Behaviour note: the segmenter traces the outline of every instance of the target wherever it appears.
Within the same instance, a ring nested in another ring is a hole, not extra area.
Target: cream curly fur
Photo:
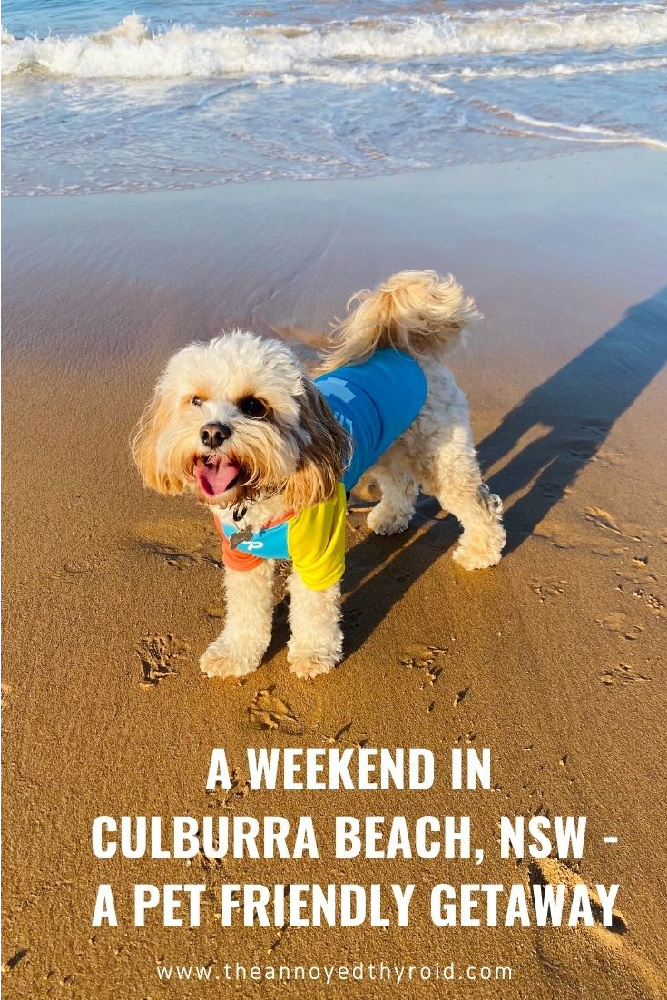
[[[133,456],[147,486],[165,494],[194,492],[226,523],[240,506],[248,507],[244,521],[255,530],[289,511],[330,499],[342,474],[349,443],[312,381],[304,374],[295,355],[284,343],[264,339],[238,329],[207,344],[193,344],[177,353],[168,363],[133,437]],[[392,276],[374,290],[357,293],[358,307],[337,328],[319,369],[325,371],[367,360],[376,350],[390,346],[408,351],[418,360],[427,378],[427,399],[409,429],[384,453],[371,473],[381,488],[382,498],[368,516],[369,527],[378,534],[394,534],[407,529],[420,490],[435,496],[443,508],[456,516],[464,529],[452,557],[466,570],[487,568],[498,563],[506,539],[501,519],[502,504],[482,483],[470,428],[467,400],[441,359],[476,313],[474,303],[450,275],[442,279],[434,272],[405,271]],[[273,563],[266,561],[248,572],[225,571],[226,627],[201,657],[201,670],[210,677],[241,677],[257,669],[269,645],[271,633]],[[326,673],[342,659],[339,584],[320,592],[309,590],[294,571],[289,578],[291,636],[288,649],[289,668],[300,679]],[[199,495],[195,468],[214,454],[242,469],[237,480],[220,496]],[[203,446],[200,434],[202,425],[215,420],[230,433],[217,449]],[[250,396],[260,399],[267,410],[260,420],[243,412],[243,400]]]

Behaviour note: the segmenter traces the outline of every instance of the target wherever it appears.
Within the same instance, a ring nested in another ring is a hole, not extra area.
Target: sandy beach
[[[140,1000],[162,996],[268,995],[262,982],[159,982],[155,964],[277,964],[379,961],[511,965],[512,982],[401,985],[402,996],[510,997],[525,1000],[659,1000],[667,995],[665,772],[665,586],[667,290],[667,169],[662,152],[636,149],[364,179],[237,185],[197,191],[5,200],[4,209],[4,671],[4,908],[3,983],[8,999]],[[346,657],[338,670],[313,682],[299,682],[286,670],[286,602],[278,592],[274,640],[262,668],[239,684],[210,681],[200,673],[197,658],[220,629],[223,615],[219,539],[208,513],[189,499],[161,498],[144,491],[130,460],[128,438],[162,366],[175,348],[237,324],[290,339],[308,356],[351,294],[403,267],[453,271],[486,316],[449,362],[468,398],[485,477],[506,502],[507,551],[497,569],[467,574],[449,558],[459,527],[425,496],[406,535],[377,538],[365,526],[372,488],[351,497],[345,600]],[[133,883],[257,883],[527,882],[621,883],[615,927],[435,928],[428,918],[428,896],[417,894],[409,933],[403,928],[220,928],[207,895],[200,928],[90,927],[96,885],[113,882],[120,910],[127,912]],[[500,814],[588,816],[587,851],[581,862],[509,863],[489,852],[483,868],[440,861],[96,860],[90,848],[91,823],[96,816],[310,815],[325,828],[341,810],[357,815],[471,814],[483,845],[493,847]],[[452,747],[492,748],[493,792],[451,792],[444,781],[428,792],[327,792],[248,791],[246,747],[430,747],[444,769]],[[224,747],[235,770],[231,792],[205,792],[211,748]],[[327,994],[363,998],[397,995],[395,985],[337,983]],[[291,984],[289,996],[322,995],[312,984]]]

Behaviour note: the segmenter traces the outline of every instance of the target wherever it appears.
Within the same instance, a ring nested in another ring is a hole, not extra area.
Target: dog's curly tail
[[[406,271],[395,273],[373,290],[366,289],[357,293],[348,301],[348,311],[353,303],[359,303],[352,313],[335,327],[331,345],[325,352],[320,368],[322,373],[350,364],[357,364],[367,360],[379,349],[389,347],[406,351],[418,360],[428,356],[438,357],[459,340],[467,324],[480,317],[473,299],[467,296],[452,275],[442,277],[434,271]]]

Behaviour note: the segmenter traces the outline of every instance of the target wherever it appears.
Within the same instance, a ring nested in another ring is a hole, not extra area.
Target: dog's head
[[[208,344],[191,344],[172,357],[158,382],[153,397],[138,424],[132,442],[133,458],[147,486],[165,495],[197,491],[205,502],[221,506],[237,506],[276,492],[282,492],[286,506],[297,511],[333,497],[347,458],[348,439],[314,385],[302,372],[295,356],[284,344],[238,330],[213,340]]]

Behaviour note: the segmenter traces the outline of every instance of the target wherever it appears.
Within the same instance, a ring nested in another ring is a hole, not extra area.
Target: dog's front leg
[[[288,661],[291,672],[301,679],[313,678],[320,674],[326,673],[340,661],[342,653],[342,633],[340,623],[340,585],[336,584],[322,591],[308,589],[296,572],[292,571],[288,583],[290,594],[290,618],[291,636],[288,649]]]
[[[241,677],[257,669],[270,643],[273,602],[272,597],[273,561],[263,559],[260,564],[251,570],[240,572],[225,568],[226,615],[225,626],[220,636],[207,648],[200,661],[201,670],[209,677]]]

